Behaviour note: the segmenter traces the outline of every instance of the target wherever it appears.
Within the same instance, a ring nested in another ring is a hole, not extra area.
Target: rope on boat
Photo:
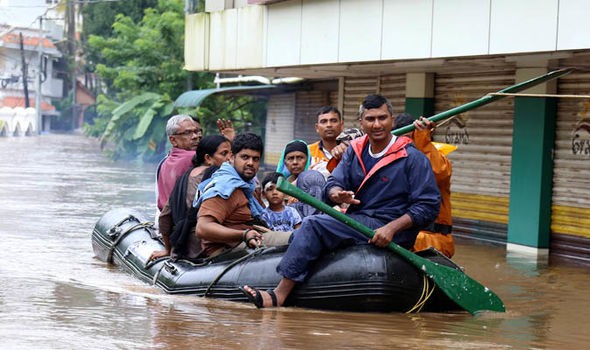
[[[138,229],[142,228],[150,230],[154,227],[154,222],[140,222],[133,226],[122,232],[119,229],[121,224],[128,220],[132,220],[133,219],[139,221],[134,217],[130,215],[129,217],[122,221],[117,225],[113,226],[109,231],[110,237],[117,236],[109,249],[107,257],[107,261],[112,261],[112,258],[115,248],[126,235]]]
[[[162,264],[158,270],[157,270],[152,279],[152,285],[155,286],[157,282],[157,280],[162,270],[165,266],[165,264]]]
[[[416,303],[410,310],[406,311],[406,313],[420,312],[423,307],[433,293],[435,288],[435,284],[431,285],[430,282],[429,278],[424,274],[423,275],[423,285],[422,292],[417,302]]]
[[[221,278],[226,273],[232,268],[236,265],[246,260],[255,256],[259,255],[265,249],[262,247],[258,248],[246,255],[237,259],[231,263],[222,271],[220,273],[209,285],[206,290],[203,296],[203,297],[207,297],[211,289]]]

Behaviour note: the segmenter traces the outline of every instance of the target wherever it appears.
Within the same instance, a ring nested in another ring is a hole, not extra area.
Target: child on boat
[[[285,206],[285,194],[277,190],[276,185],[278,179],[283,175],[279,173],[276,172],[266,175],[261,184],[263,196],[265,197],[268,202],[268,207],[265,208],[262,214],[263,219],[271,230],[289,232],[299,227],[302,220],[297,210],[289,206]]]

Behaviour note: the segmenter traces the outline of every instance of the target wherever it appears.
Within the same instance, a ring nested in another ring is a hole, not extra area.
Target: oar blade
[[[449,267],[427,261],[433,265],[425,268],[425,274],[433,280],[439,289],[440,289],[452,300],[461,307],[472,314],[476,314],[484,311],[505,312],[505,306],[501,299],[492,291],[461,271]]]
[[[472,314],[474,314],[484,311],[505,312],[505,307],[503,302],[495,293],[466,274],[462,271],[429,260],[415,254],[391,242],[388,248],[402,256],[416,267],[425,273],[436,285],[443,292],[458,305]]]
[[[423,271],[437,286],[441,290],[452,300],[458,305],[472,314],[475,314],[482,311],[488,311],[505,312],[505,306],[498,296],[490,290],[461,271],[442,265],[436,263],[421,257],[407,250],[392,242],[387,247],[392,251],[400,255],[417,268]],[[353,228],[370,238],[374,235],[374,231],[362,224],[318,200],[290,183],[285,178],[280,178],[277,182],[277,188],[281,191],[294,197],[305,203],[310,205],[318,209]]]

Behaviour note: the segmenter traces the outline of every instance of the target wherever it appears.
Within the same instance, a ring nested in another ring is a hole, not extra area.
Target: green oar
[[[478,99],[429,117],[428,120],[436,122],[446,119],[453,116],[493,102],[507,96],[493,95],[487,95]],[[503,89],[497,92],[500,93],[516,93],[527,89],[534,86],[566,75],[573,72],[574,68],[565,68],[550,72],[546,74]],[[397,135],[401,135],[412,131],[416,128],[411,124],[404,127],[393,130],[392,134]]]
[[[446,295],[458,305],[472,314],[483,311],[488,311],[505,312],[505,306],[499,297],[489,289],[485,287],[461,271],[436,263],[421,257],[407,250],[392,242],[388,246],[388,248],[405,259],[416,267],[424,272]],[[279,178],[277,182],[277,186],[280,191],[296,198],[301,201],[314,207],[355,229],[370,238],[374,237],[374,231],[368,227],[360,223],[317,199],[293,185],[283,178]]]

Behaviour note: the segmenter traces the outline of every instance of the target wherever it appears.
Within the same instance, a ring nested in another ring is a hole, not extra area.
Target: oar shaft
[[[436,122],[446,119],[453,116],[479,107],[490,103],[502,98],[507,97],[502,95],[487,95],[478,99],[456,107],[429,117],[428,120]],[[550,72],[544,75],[511,86],[498,91],[498,93],[513,93],[525,90],[531,87],[566,75],[572,72],[573,68],[567,68]],[[411,124],[404,127],[393,130],[392,133],[398,136],[412,131],[416,128]]]
[[[316,208],[353,228],[370,238],[374,237],[374,231],[370,228],[355,220],[305,192],[301,190],[297,191],[298,188],[289,186],[287,180],[283,178],[279,178],[277,185],[280,191],[299,199],[300,201],[313,206]]]

